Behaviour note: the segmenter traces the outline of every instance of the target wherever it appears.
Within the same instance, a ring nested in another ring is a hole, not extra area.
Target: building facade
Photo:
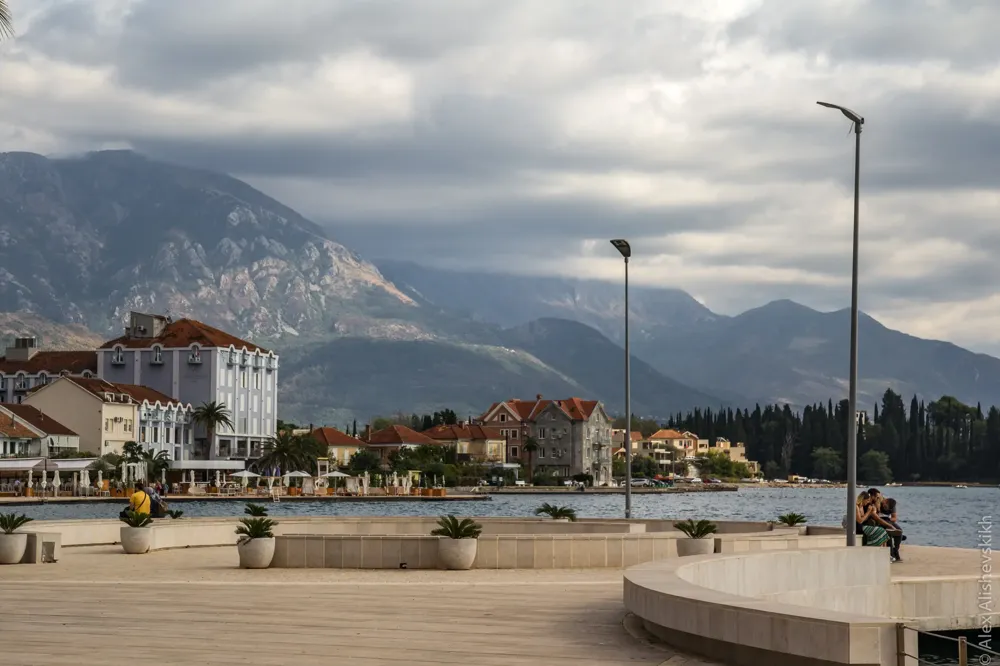
[[[166,317],[133,312],[124,335],[103,345],[97,352],[97,375],[111,382],[147,386],[178,402],[195,406],[214,401],[227,407],[234,428],[217,428],[210,442],[206,427],[195,425],[193,459],[216,460],[259,458],[267,440],[275,436],[277,423],[278,356],[271,351],[194,320],[184,319],[173,321]]]
[[[23,403],[36,408],[46,415],[61,423],[79,435],[79,450],[98,456],[113,453],[120,454],[125,443],[136,439],[138,416],[136,405],[131,396],[114,386],[93,378],[62,377],[52,382],[34,389],[25,399]]]
[[[362,442],[358,439],[331,427],[321,427],[307,431],[316,441],[327,446],[327,457],[331,465],[335,467],[346,467],[349,463],[352,456],[361,448]]]
[[[471,461],[483,463],[505,463],[506,437],[502,434],[500,428],[460,422],[452,425],[437,425],[421,433],[442,444],[455,447],[458,462]]]
[[[508,460],[527,462],[528,456],[524,450],[524,443],[529,437],[535,441],[537,448],[531,455],[533,470],[545,471],[557,476],[568,477],[578,474],[591,474],[596,485],[606,484],[612,480],[612,441],[611,420],[600,402],[571,398],[564,400],[546,400],[539,394],[534,401],[510,400],[493,404],[479,419],[480,424],[498,428],[507,441]]]
[[[0,358],[0,402],[11,404],[20,404],[30,391],[36,387],[43,386],[65,375],[88,377],[97,375],[97,354],[92,351],[43,351],[38,348],[36,337],[17,337],[13,346],[6,347],[4,356]]]
[[[76,432],[28,404],[0,404],[0,424],[7,424],[11,427],[20,426],[31,432],[33,436],[18,443],[17,447],[0,444],[0,456],[20,455],[44,457],[54,456],[62,453],[79,451],[80,437]],[[19,432],[24,433],[23,429]]]

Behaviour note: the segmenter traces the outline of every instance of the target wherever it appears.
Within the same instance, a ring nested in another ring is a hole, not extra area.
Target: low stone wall
[[[762,664],[862,664],[866,665],[897,664],[896,620],[860,613],[852,597],[850,612],[833,611],[822,607],[793,605],[786,600],[808,597],[830,599],[837,590],[890,585],[889,562],[882,549],[837,548],[688,558],[640,565],[625,572],[625,607],[643,620],[647,629],[673,645],[742,666]],[[907,651],[916,654],[916,635],[912,635]]]

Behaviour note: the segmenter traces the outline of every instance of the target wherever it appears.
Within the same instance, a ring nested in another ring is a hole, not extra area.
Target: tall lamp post
[[[614,239],[609,242],[623,255],[625,266],[625,400],[626,426],[623,441],[625,448],[626,474],[625,503],[625,519],[631,519],[631,462],[632,458],[631,443],[630,377],[629,311],[628,286],[628,267],[631,250],[629,243],[623,239]]]
[[[855,529],[850,526],[856,521],[854,515],[855,509],[857,466],[857,431],[858,427],[856,405],[857,399],[858,357],[858,275],[859,253],[859,183],[861,135],[864,118],[857,113],[843,106],[819,101],[818,105],[838,110],[852,122],[856,137],[855,146],[853,250],[851,320],[849,393],[847,460],[847,483],[846,542],[848,546],[855,546]]]

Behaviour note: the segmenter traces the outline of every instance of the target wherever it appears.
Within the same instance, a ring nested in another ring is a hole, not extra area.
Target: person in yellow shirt
[[[129,509],[137,513],[141,513],[150,514],[151,510],[151,500],[150,495],[145,492],[142,488],[137,488],[135,492],[131,496],[129,500]]]

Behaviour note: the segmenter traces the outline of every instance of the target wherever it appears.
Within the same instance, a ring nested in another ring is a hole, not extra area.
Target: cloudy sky
[[[627,236],[636,248],[632,274],[637,282],[683,288],[719,312],[734,313],[781,297],[827,310],[849,305],[853,156],[849,120],[814,103],[821,98],[850,106],[866,116],[862,150],[862,308],[893,327],[1000,355],[1000,180],[1000,58],[994,44],[1000,6],[995,0],[913,0],[903,4],[856,0],[353,0],[10,0],[19,38],[4,45],[0,69],[0,133],[3,149],[62,154],[107,147],[131,147],[155,157],[232,172],[334,230],[336,238],[371,258],[407,258],[440,266],[620,279],[621,265],[606,239]]]

